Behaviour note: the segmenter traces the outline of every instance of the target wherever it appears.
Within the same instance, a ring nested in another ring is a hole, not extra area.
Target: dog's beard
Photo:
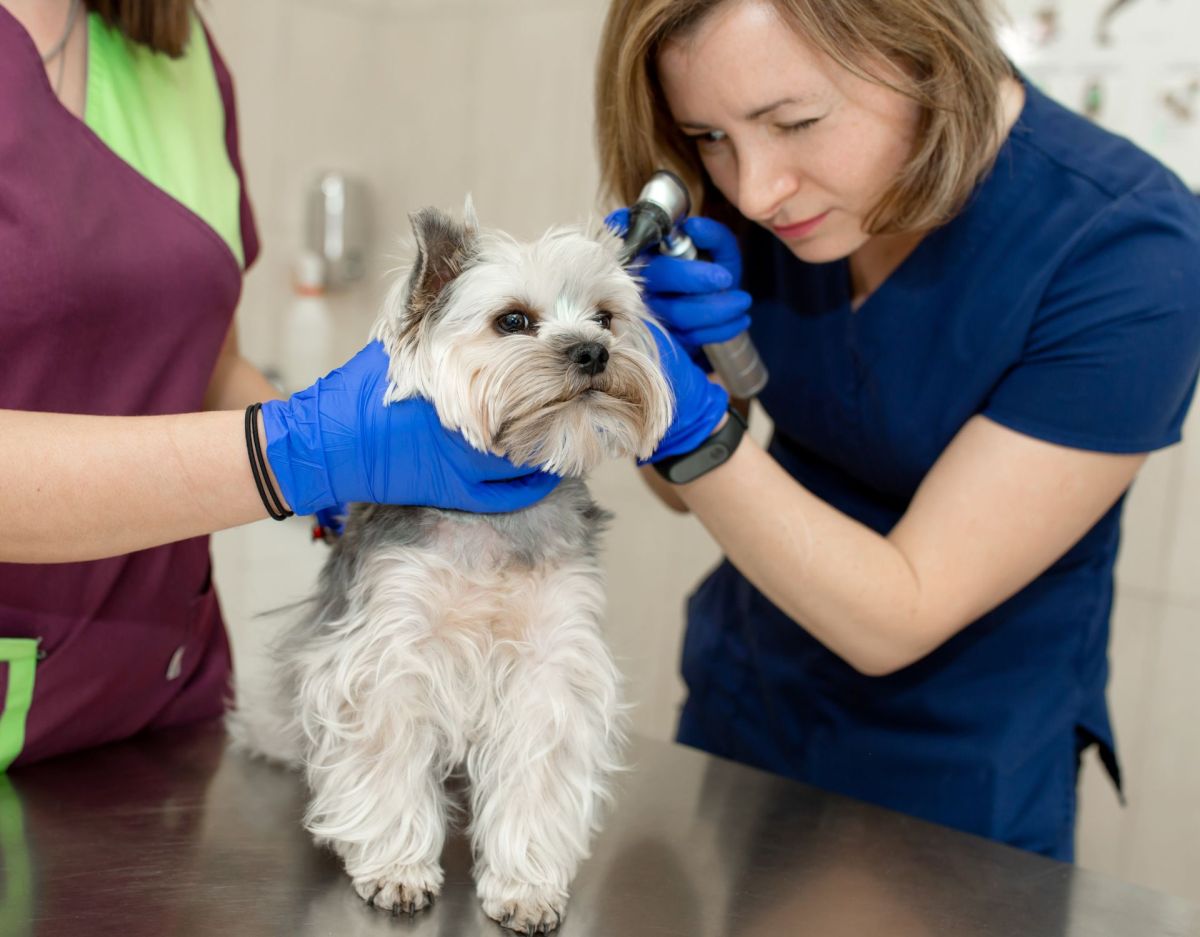
[[[452,399],[468,403],[464,412],[443,414],[458,424],[468,439],[521,465],[535,465],[559,475],[576,476],[585,474],[606,458],[649,455],[670,420],[670,393],[655,363],[625,337],[610,345],[608,364],[600,374],[589,375],[564,363],[565,355],[554,347],[542,349],[520,340],[508,341],[504,356],[497,361],[495,344],[478,350],[489,360],[463,360],[441,373],[467,375],[465,387],[439,388],[438,403]],[[465,359],[473,357],[469,351],[459,350]]]

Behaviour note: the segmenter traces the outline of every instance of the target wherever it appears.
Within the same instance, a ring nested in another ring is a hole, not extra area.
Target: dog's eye
[[[593,317],[595,322],[599,324],[601,328],[608,330],[611,328],[612,314],[606,311],[600,311],[597,315]]]
[[[531,322],[529,318],[525,313],[518,311],[509,311],[498,317],[496,321],[497,328],[503,333],[512,334],[524,332],[530,328]]]

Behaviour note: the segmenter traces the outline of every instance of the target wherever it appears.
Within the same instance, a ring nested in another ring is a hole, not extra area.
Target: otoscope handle
[[[710,363],[731,396],[738,399],[751,399],[761,392],[768,380],[768,373],[747,331],[730,339],[719,343],[704,344],[702,348]],[[697,259],[698,253],[694,244],[687,235],[677,228],[664,239],[659,247],[662,253],[685,259]]]
[[[768,380],[768,374],[747,331],[723,342],[703,345],[702,349],[731,396],[738,399],[751,399],[761,392]]]

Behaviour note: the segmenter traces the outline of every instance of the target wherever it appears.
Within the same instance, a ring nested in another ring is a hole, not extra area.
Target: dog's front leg
[[[521,623],[519,638],[497,642],[492,654],[493,697],[478,739],[468,756],[473,808],[472,834],[478,894],[489,917],[520,933],[547,933],[558,925],[565,909],[569,886],[579,863],[588,853],[590,836],[597,827],[610,773],[617,768],[623,738],[618,674],[598,627],[603,596],[595,572],[585,570],[556,574],[532,620]]]
[[[440,858],[445,838],[447,805],[443,782],[463,750],[460,727],[452,724],[456,693],[447,676],[455,672],[446,650],[432,637],[402,644],[401,649],[353,649],[351,636],[330,660],[303,682],[303,706],[308,742],[307,775],[313,795],[305,822],[312,833],[339,853],[359,895],[380,909],[409,913],[422,909],[440,892],[443,879]]]

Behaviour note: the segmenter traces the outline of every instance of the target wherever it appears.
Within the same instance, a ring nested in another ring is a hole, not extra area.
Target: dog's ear
[[[433,307],[439,295],[465,268],[470,260],[477,231],[474,225],[458,223],[448,215],[435,208],[425,208],[410,216],[416,242],[417,254],[409,276],[405,312],[415,322]]]
[[[604,250],[616,259],[620,259],[625,247],[623,236],[619,234],[605,223],[589,220],[584,230],[590,232],[591,239],[599,243]]]
[[[464,224],[468,234],[474,235],[479,229],[479,222],[471,193],[467,193],[464,204]]]

